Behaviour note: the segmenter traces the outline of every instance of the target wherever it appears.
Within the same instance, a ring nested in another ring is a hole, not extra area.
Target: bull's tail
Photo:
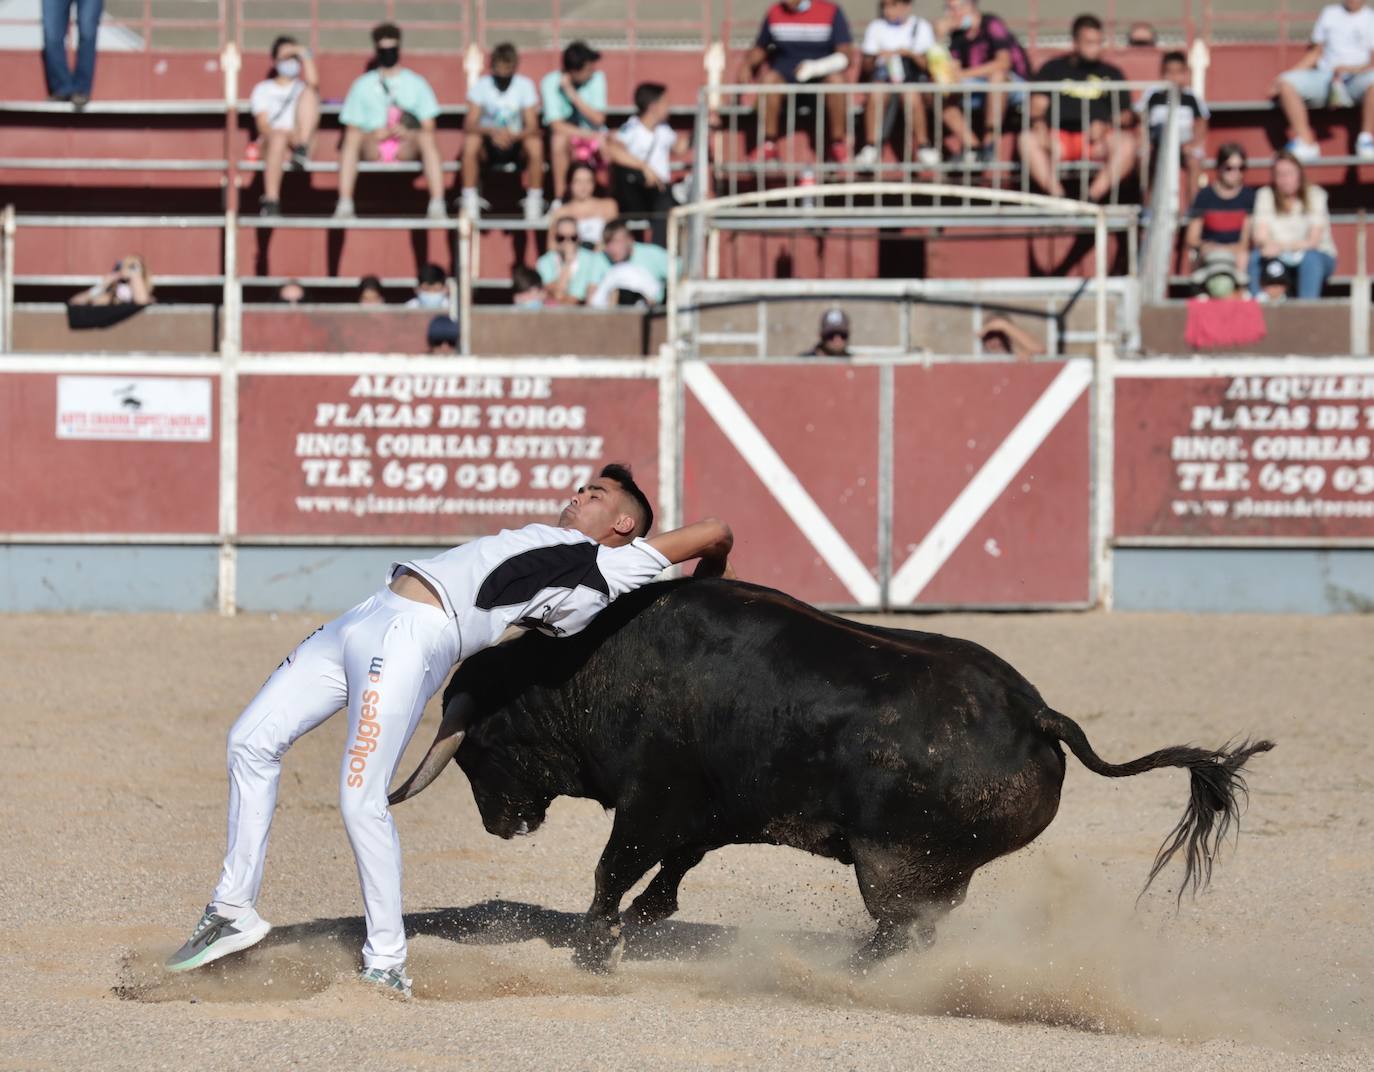
[[[1127,777],[1163,767],[1182,767],[1190,771],[1190,797],[1183,815],[1159,849],[1144,887],[1142,894],[1181,849],[1184,854],[1184,873],[1178,896],[1189,890],[1195,894],[1210,882],[1214,859],[1233,822],[1239,831],[1240,803],[1246,799],[1245,764],[1254,754],[1268,751],[1275,746],[1270,740],[1246,741],[1214,751],[1190,746],[1167,747],[1121,765],[1105,762],[1096,754],[1081,728],[1072,719],[1046,708],[1037,715],[1037,727],[1066,744],[1083,765],[1095,773],[1108,777]]]

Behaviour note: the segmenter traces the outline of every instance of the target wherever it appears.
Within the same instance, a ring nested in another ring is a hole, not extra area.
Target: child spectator
[[[1332,236],[1326,193],[1321,187],[1308,183],[1302,163],[1292,152],[1284,151],[1277,155],[1273,168],[1271,185],[1262,188],[1256,193],[1253,226],[1255,247],[1250,258],[1249,284],[1252,295],[1258,296],[1262,289],[1267,297],[1281,298],[1295,286],[1299,299],[1319,299],[1326,280],[1335,270],[1336,250]]]
[[[529,310],[542,308],[545,303],[545,290],[543,282],[538,272],[522,264],[514,268],[512,275],[513,305],[517,308]]]
[[[1319,159],[1320,153],[1307,112],[1308,107],[1351,107],[1362,102],[1361,128],[1355,144],[1356,156],[1374,160],[1374,70],[1374,11],[1362,0],[1345,0],[1323,7],[1314,28],[1310,46],[1298,66],[1280,76],[1275,91],[1294,136],[1286,147],[1300,163]]]
[[[280,36],[273,43],[271,50],[272,65],[270,76],[254,86],[250,96],[250,109],[262,149],[260,153],[263,164],[263,195],[260,205],[260,216],[280,215],[280,195],[283,173],[288,165],[304,170],[319,122],[318,73],[310,52],[290,36]]]
[[[1179,89],[1179,106],[1176,119],[1179,146],[1188,177],[1187,195],[1191,198],[1199,189],[1206,149],[1210,113],[1206,105],[1191,88],[1191,74],[1186,55],[1181,51],[1168,51],[1161,58],[1161,77]],[[1147,125],[1152,157],[1156,157],[1169,112],[1168,89],[1160,88],[1151,92],[1136,107]]]
[[[417,278],[417,286],[414,296],[405,303],[405,308],[436,309],[444,309],[449,307],[450,301],[446,275],[440,267],[431,263],[426,263],[420,268]]]
[[[539,119],[539,98],[534,82],[517,72],[518,54],[514,44],[501,43],[491,51],[491,72],[480,77],[469,93],[463,149],[461,205],[464,213],[474,220],[479,216],[483,203],[479,193],[480,172],[483,166],[524,163],[526,194],[523,203],[526,220],[540,220],[544,215],[543,192],[543,142]]]
[[[947,0],[945,15],[937,22],[937,36],[948,35],[951,64],[948,82],[1000,84],[1027,81],[1031,73],[1029,56],[1004,19],[994,14],[981,12],[979,0]],[[965,98],[961,95],[951,97],[943,110],[945,125],[959,141],[964,152],[973,152],[981,163],[994,163],[1008,105],[1018,106],[1024,102],[1024,93],[975,93],[966,100],[970,115],[983,112],[985,128],[980,142],[965,120]]]
[[[586,162],[577,162],[570,166],[566,180],[566,202],[550,213],[550,236],[554,235],[561,220],[571,220],[575,224],[577,241],[589,249],[600,249],[605,225],[620,215],[616,200],[601,195],[598,189],[596,169]]]
[[[610,268],[610,263],[604,253],[582,248],[579,242],[579,229],[576,221],[566,216],[554,220],[551,248],[536,261],[536,269],[547,290],[547,297],[554,302],[580,304],[586,300],[589,290],[600,282]]]
[[[429,195],[427,216],[437,219],[446,218],[442,165],[435,137],[436,119],[440,109],[432,88],[422,76],[400,65],[401,30],[392,23],[378,24],[371,33],[375,48],[373,69],[357,78],[348,91],[339,119],[345,130],[340,153],[339,194],[334,217],[351,219],[355,213],[353,197],[360,159],[388,162],[421,159]]]
[[[1199,265],[1208,255],[1219,251],[1230,256],[1236,268],[1242,268],[1248,259],[1251,227],[1251,216],[1255,203],[1255,191],[1243,182],[1248,160],[1243,149],[1238,143],[1226,143],[1218,149],[1215,176],[1212,183],[1198,190],[1189,209],[1189,220],[1185,235],[1185,243],[1191,265]]]
[[[635,89],[634,100],[637,114],[626,122],[609,142],[615,198],[621,214],[630,215],[646,214],[650,216],[653,241],[660,245],[666,244],[667,226],[666,215],[676,203],[670,191],[672,154],[686,152],[688,139],[685,133],[678,135],[668,123],[669,109],[666,87],[659,83],[642,83]]]
[[[544,122],[550,129],[550,149],[555,207],[560,204],[565,193],[566,174],[573,159],[589,163],[598,159],[604,145],[606,128],[607,88],[604,74],[596,68],[602,56],[583,41],[574,41],[562,52],[562,70],[547,74],[540,83]]]
[[[605,229],[605,253],[611,265],[587,303],[591,307],[606,308],[614,304],[657,304],[662,301],[668,273],[668,251],[657,245],[634,241],[624,221],[615,219]]]
[[[861,49],[861,77],[868,82],[903,84],[928,81],[926,53],[935,45],[934,31],[928,21],[914,14],[912,0],[881,0],[879,7],[880,17],[871,21],[865,31]],[[927,118],[923,98],[916,92],[900,95],[873,92],[867,99],[865,111],[867,145],[856,155],[856,164],[862,168],[875,169],[881,161],[882,149],[898,115],[909,116],[910,129],[906,132],[915,145],[917,161],[930,167],[940,162],[941,152],[928,146]]]
[[[359,292],[357,300],[359,305],[385,305],[385,297],[380,279],[374,275],[368,275],[361,278],[359,282]]]

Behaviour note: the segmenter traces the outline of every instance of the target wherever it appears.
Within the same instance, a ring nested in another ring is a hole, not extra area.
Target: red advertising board
[[[1374,375],[1343,373],[1333,365],[1330,374],[1151,375],[1148,368],[1120,370],[1115,386],[1115,535],[1122,539],[1315,538],[1374,539]]]
[[[253,373],[240,375],[238,503],[239,531],[248,535],[393,536],[446,539],[555,519],[572,490],[610,461],[629,462],[643,487],[658,488],[658,385],[655,379],[581,376],[383,373],[337,375]]]
[[[18,534],[215,534],[219,528],[218,376],[166,375],[149,369],[146,373],[0,372],[0,530]]]

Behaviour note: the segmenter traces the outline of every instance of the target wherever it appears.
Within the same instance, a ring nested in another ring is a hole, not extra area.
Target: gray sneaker
[[[246,949],[260,942],[271,931],[271,925],[253,912],[236,920],[229,919],[213,911],[213,906],[209,904],[186,943],[166,960],[165,967],[172,972],[188,971],[232,953]]]
[[[361,982],[391,990],[406,998],[412,998],[412,979],[405,977],[404,966],[398,968],[387,969],[375,968],[367,968],[362,970],[358,977]]]

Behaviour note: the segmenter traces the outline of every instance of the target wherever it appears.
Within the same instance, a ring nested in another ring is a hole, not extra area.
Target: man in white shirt
[[[525,173],[524,215],[527,220],[538,220],[544,216],[543,185],[543,143],[539,115],[539,96],[533,80],[517,73],[518,51],[512,43],[497,44],[491,54],[491,72],[479,78],[469,93],[464,129],[461,206],[464,213],[475,220],[484,206],[478,190],[482,166],[519,165],[523,158]]]
[[[673,154],[688,151],[687,134],[675,132],[667,121],[670,114],[666,85],[650,82],[635,87],[634,100],[637,114],[625,123],[608,143],[612,169],[614,195],[623,216],[646,214],[650,219],[652,241],[659,245],[666,245],[667,213],[677,204],[671,192]]]
[[[271,56],[273,65],[271,76],[255,85],[250,96],[250,111],[253,116],[260,144],[263,167],[263,194],[259,213],[264,216],[280,215],[280,195],[283,174],[289,159],[292,166],[303,169],[309,158],[311,145],[319,123],[318,73],[311,53],[290,36],[280,36],[272,43]]]
[[[654,306],[663,300],[668,275],[669,263],[666,249],[656,244],[634,241],[624,219],[616,219],[605,227],[604,248],[610,267],[602,276],[587,302],[592,308],[607,308],[617,304],[646,302]]]
[[[731,576],[727,560],[733,540],[728,526],[711,518],[646,540],[653,519],[650,504],[625,466],[611,465],[574,495],[555,526],[536,524],[473,540],[432,558],[392,564],[384,588],[309,636],[278,666],[230,730],[228,745],[229,790],[228,847],[219,884],[189,939],[166,963],[170,971],[187,971],[258,943],[271,928],[255,911],[283,756],[295,740],[346,707],[349,722],[340,773],[340,807],[361,880],[367,927],[361,981],[409,996],[412,984],[405,974],[406,944],[402,915],[400,844],[388,806],[388,783],[430,697],[443,685],[452,664],[496,643],[510,626],[534,628],[559,637],[581,631],[614,599],[651,581],[668,565],[700,557],[696,576]]]
[[[1356,156],[1374,160],[1374,75],[1374,11],[1362,0],[1343,0],[1323,8],[1314,28],[1310,45],[1299,66],[1279,76],[1276,95],[1294,135],[1286,148],[1303,163],[1318,159],[1321,153],[1306,110],[1310,107],[1350,107],[1362,102],[1361,129],[1355,145]]]

